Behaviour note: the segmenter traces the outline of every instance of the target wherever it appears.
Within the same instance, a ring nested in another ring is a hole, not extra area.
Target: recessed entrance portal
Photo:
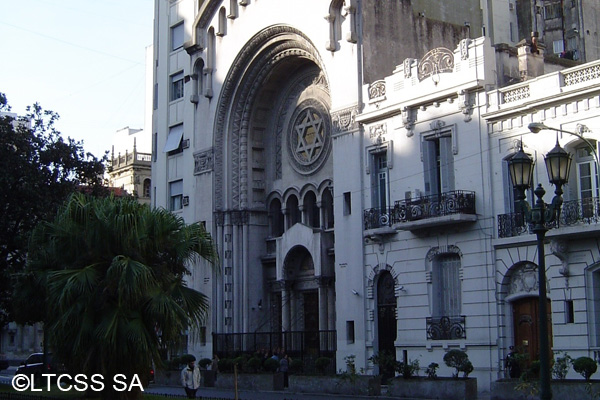
[[[387,271],[381,273],[377,283],[377,300],[378,322],[378,349],[380,354],[387,353],[395,356],[395,349],[394,342],[397,336],[397,325],[395,309],[397,305],[394,289],[394,280],[391,274]]]
[[[538,297],[526,297],[512,302],[514,335],[514,345],[515,351],[528,356],[527,365],[531,364],[532,361],[539,360],[539,308]],[[548,321],[548,332],[550,347],[552,346],[551,302],[547,299]]]

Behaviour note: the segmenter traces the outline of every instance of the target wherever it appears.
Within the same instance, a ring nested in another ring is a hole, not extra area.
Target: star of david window
[[[330,150],[330,120],[328,112],[322,104],[315,100],[306,100],[297,107],[291,119],[291,123],[288,130],[289,134],[288,139],[288,152],[293,166],[295,170],[302,174],[311,174],[315,172],[322,166],[328,155]]]

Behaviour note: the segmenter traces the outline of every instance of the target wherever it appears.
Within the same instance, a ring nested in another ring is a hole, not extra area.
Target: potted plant
[[[583,356],[578,358],[573,361],[573,369],[582,375],[586,381],[589,381],[591,376],[597,371],[597,364],[592,358]]]

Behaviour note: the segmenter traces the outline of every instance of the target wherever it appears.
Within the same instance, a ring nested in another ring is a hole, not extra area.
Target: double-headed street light
[[[538,268],[539,304],[539,335],[540,369],[540,399],[547,400],[552,398],[550,383],[550,362],[549,357],[550,349],[548,331],[545,256],[544,241],[546,232],[550,228],[549,224],[558,220],[562,203],[562,186],[567,183],[571,162],[571,156],[558,143],[558,137],[556,145],[545,157],[545,162],[549,178],[549,182],[555,186],[555,194],[550,205],[542,201],[545,191],[540,183],[534,191],[537,200],[532,208],[525,199],[525,191],[531,187],[533,178],[533,172],[534,160],[524,152],[522,142],[520,149],[508,162],[512,183],[518,192],[518,202],[525,219],[537,237]]]
[[[597,171],[600,172],[600,162],[597,151],[596,146],[588,139],[584,137],[582,133],[569,131],[557,128],[549,127],[542,123],[538,122],[533,122],[528,125],[528,128],[532,133],[536,134],[543,130],[551,130],[568,134],[575,136],[584,141],[591,151],[594,157],[596,164]],[[578,124],[576,127],[582,131],[586,131],[587,127],[584,125]]]

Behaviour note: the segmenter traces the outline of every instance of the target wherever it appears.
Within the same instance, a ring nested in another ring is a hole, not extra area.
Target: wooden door
[[[513,314],[514,340],[514,347],[516,352],[528,355],[527,366],[534,360],[539,360],[539,305],[537,297],[528,297],[516,301],[512,304]],[[552,331],[551,308],[551,303],[549,299],[547,302],[548,324],[548,334],[550,347],[552,347]]]

